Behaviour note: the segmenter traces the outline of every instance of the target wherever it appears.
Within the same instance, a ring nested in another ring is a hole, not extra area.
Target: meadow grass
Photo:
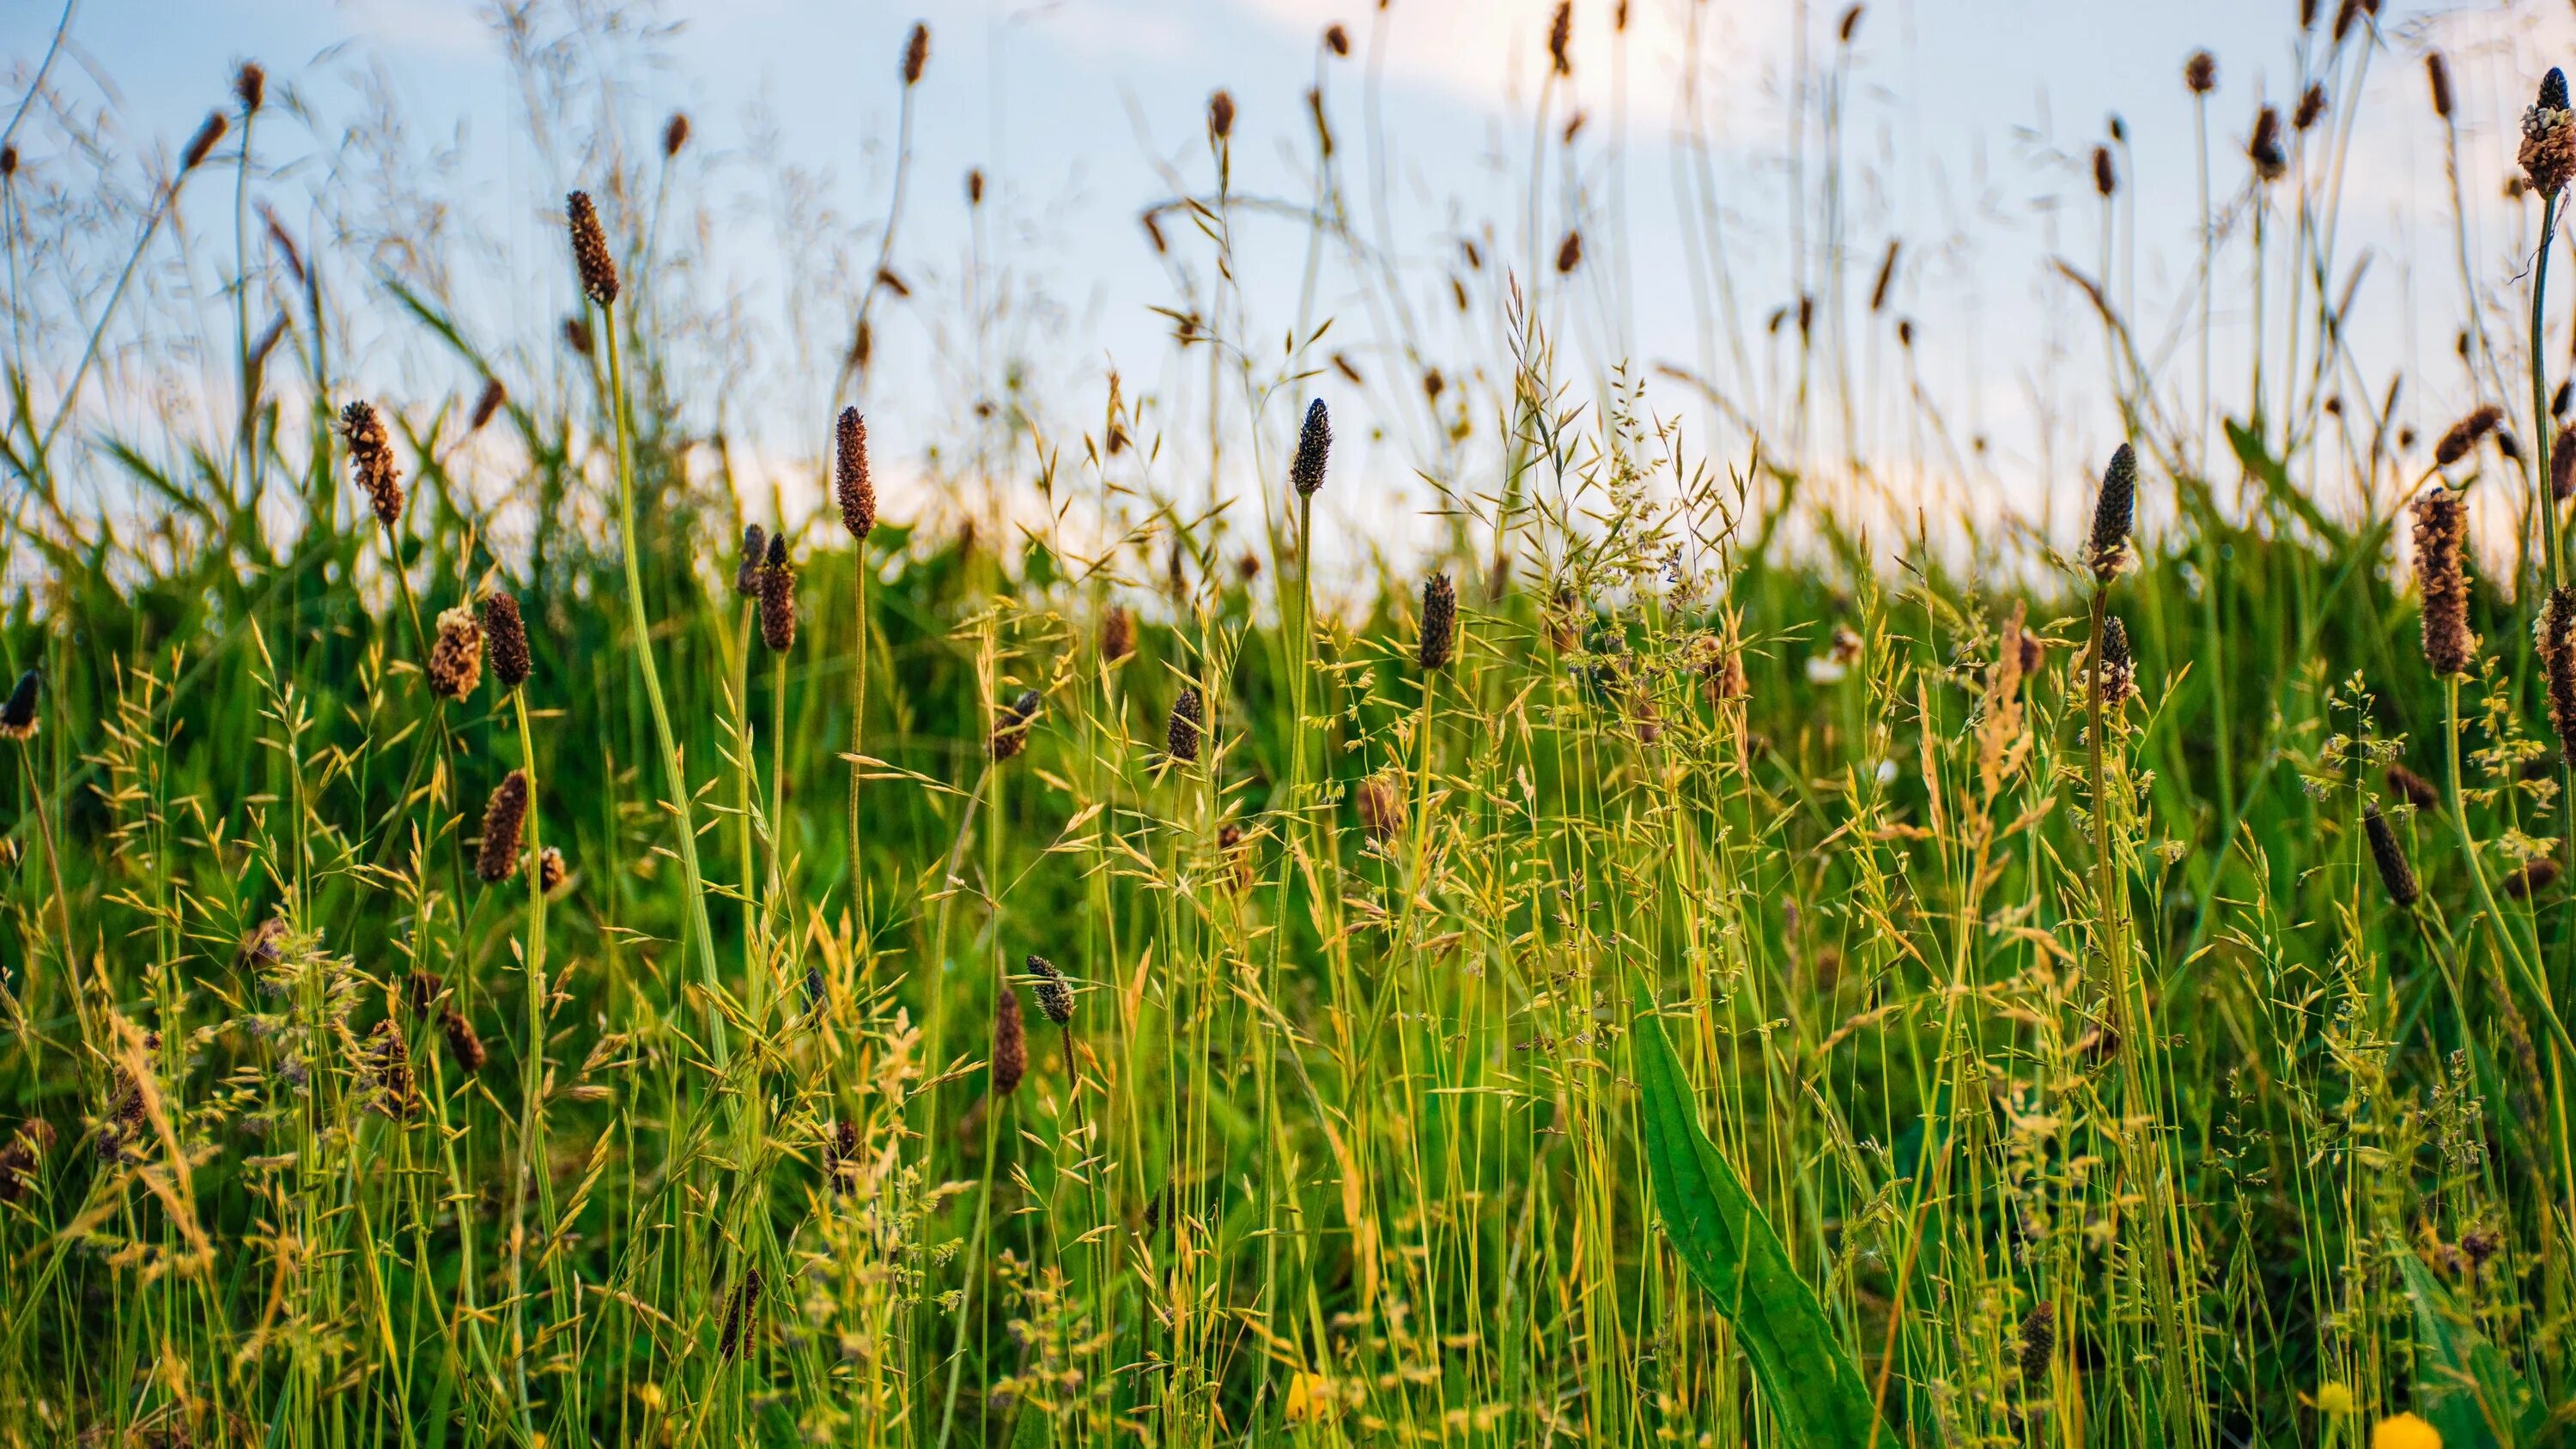
[[[2544,1443],[2576,1392],[2567,990],[2576,971],[2565,818],[2576,675],[2554,468],[2546,270],[2511,279],[2531,330],[2462,333],[2497,412],[2421,441],[2354,396],[2333,308],[2331,129],[2273,119],[2204,245],[2250,250],[2269,364],[2235,408],[2140,361],[2105,268],[2089,288],[2123,415],[2059,537],[2022,523],[1969,566],[1923,522],[1874,537],[1822,498],[1850,481],[1788,447],[1700,457],[1631,375],[1567,379],[1533,307],[1514,301],[1493,412],[1454,414],[1505,466],[1495,480],[1444,484],[1448,542],[1345,607],[1319,595],[1318,495],[1370,485],[1331,457],[1328,366],[1264,367],[1224,338],[1240,277],[1197,299],[1210,378],[1259,418],[1260,497],[1203,513],[1225,460],[1156,497],[1134,487],[1136,412],[1020,456],[1053,522],[1009,531],[879,517],[857,414],[830,432],[841,507],[744,538],[744,500],[702,466],[653,304],[655,207],[624,176],[567,223],[585,294],[574,387],[523,385],[440,299],[379,279],[414,328],[497,382],[466,397],[361,397],[312,258],[278,333],[219,348],[245,401],[234,436],[117,441],[69,429],[88,353],[51,403],[13,370],[5,663],[32,675],[5,713],[0,1432],[10,1444],[1767,1444],[1787,1441],[1742,1349],[1750,1312],[1682,1270],[1645,1164],[1635,1029],[1659,1016],[1707,1131],[1819,1301],[1889,1444],[2406,1445],[2417,1414],[2455,1442]],[[1156,244],[1231,249],[1231,100],[1209,109],[1209,173]],[[2368,14],[2322,18],[2306,56],[2340,103],[2376,42]],[[457,465],[485,427],[525,456],[505,495],[535,526],[496,547],[497,500]],[[76,500],[110,471],[155,523],[136,535]],[[1520,284],[1558,286],[1586,263],[1575,232]],[[1345,204],[1318,101],[1318,219]],[[226,130],[248,156],[261,102],[245,78]],[[166,183],[202,184],[227,158],[207,148]],[[900,68],[908,137],[920,43]],[[2479,554],[2467,517],[2516,542]]]

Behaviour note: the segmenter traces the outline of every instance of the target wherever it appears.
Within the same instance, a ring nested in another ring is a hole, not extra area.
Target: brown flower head
[[[746,1268],[743,1279],[730,1296],[719,1345],[721,1359],[728,1361],[735,1359],[757,1331],[757,1307],[764,1284],[759,1268]]]
[[[1446,573],[1436,573],[1425,583],[1417,658],[1418,666],[1426,673],[1440,671],[1450,663],[1454,653],[1457,619],[1455,588]]]
[[[245,112],[257,112],[264,104],[266,78],[264,68],[256,62],[245,62],[238,68],[235,80],[234,91]]]
[[[2436,443],[2435,460],[2437,466],[2448,467],[2462,460],[2490,433],[2496,429],[2501,419],[2502,409],[2490,404],[2480,406],[2454,424]]]
[[[180,169],[182,173],[193,170],[204,162],[227,130],[227,121],[221,112],[210,112],[183,150]]]
[[[773,652],[784,652],[793,646],[796,626],[795,572],[789,559],[783,533],[770,536],[766,560],[758,580],[758,611],[763,642]]]
[[[990,1088],[996,1096],[1009,1096],[1024,1079],[1027,1063],[1024,1019],[1020,1000],[1014,988],[1005,982],[998,993],[995,1009]]]
[[[548,845],[539,854],[537,864],[540,891],[551,897],[560,891],[569,877],[568,864],[560,849]]]
[[[1556,254],[1555,263],[1556,271],[1561,275],[1571,274],[1580,266],[1583,246],[1581,229],[1572,229],[1565,233]]]
[[[0,706],[0,735],[24,743],[37,733],[40,723],[38,704],[42,676],[39,670],[31,667],[22,673],[10,693],[4,706]]]
[[[2184,69],[2184,76],[2188,89],[2196,95],[2206,95],[2214,91],[2217,81],[2217,69],[2214,55],[2205,49],[2196,51],[2187,59]]]
[[[452,1006],[441,1015],[442,1034],[451,1059],[461,1071],[469,1075],[479,1073],[487,1061],[487,1049],[469,1019]]]
[[[1060,970],[1044,957],[1032,954],[1025,958],[1025,969],[1036,978],[1034,991],[1042,1011],[1051,1023],[1059,1027],[1068,1027],[1074,1014],[1075,997],[1069,982]]]
[[[867,430],[864,418],[855,407],[847,407],[839,416],[837,426],[836,493],[843,521],[852,538],[864,541],[876,525],[877,497],[873,483],[867,447]]]
[[[1371,839],[1381,844],[1392,841],[1404,828],[1408,814],[1403,781],[1400,775],[1391,769],[1371,775],[1361,782],[1356,791],[1356,804],[1364,828]]]
[[[1115,664],[1131,656],[1135,648],[1135,628],[1132,613],[1124,605],[1112,605],[1104,615],[1099,632],[1099,651],[1103,664]]]
[[[733,588],[737,596],[749,599],[758,597],[760,586],[760,574],[765,562],[767,546],[766,534],[760,524],[753,523],[745,525]]]
[[[496,378],[487,378],[485,384],[470,415],[469,432],[480,430],[497,414],[507,399],[507,393],[503,384]]]
[[[2413,533],[2416,571],[2422,597],[2422,646],[2427,660],[2437,675],[2456,676],[2471,672],[2478,642],[2468,625],[2468,589],[2465,569],[2466,531],[2465,502],[2460,496],[2436,485],[2416,503]]]
[[[2135,662],[2124,623],[2117,615],[2104,619],[2099,667],[2102,703],[2106,712],[2115,711],[2137,694]]]
[[[530,803],[530,791],[525,771],[513,769],[494,790],[487,804],[477,862],[477,874],[485,883],[496,884],[509,878],[518,871],[522,831]]]
[[[2550,455],[2550,480],[2552,501],[2563,504],[2576,495],[2576,426],[2569,426],[2558,433]],[[2561,396],[2565,396],[2565,387],[2561,388]]]
[[[2543,666],[2548,713],[2553,728],[2561,743],[2562,753],[2570,766],[2576,766],[2576,586],[2562,585],[2548,593],[2535,626],[2539,656]]]
[[[2099,583],[2108,583],[2133,562],[2130,538],[2133,527],[2138,471],[2134,449],[2125,442],[2113,452],[2102,481],[2085,554],[2086,563]]]
[[[1196,763],[1200,756],[1204,729],[1204,705],[1201,693],[1196,685],[1185,685],[1176,697],[1167,722],[1167,754],[1172,760],[1184,764]]]
[[[1553,74],[1559,76],[1571,76],[1570,41],[1572,14],[1571,0],[1560,0],[1551,23],[1548,42]]]
[[[460,605],[443,611],[437,618],[437,631],[427,664],[427,676],[435,694],[450,700],[460,700],[471,694],[480,682],[485,636],[473,610]]]
[[[573,191],[567,197],[567,214],[572,248],[583,292],[595,303],[605,308],[613,304],[619,296],[619,276],[604,231],[591,198],[585,191]]]
[[[2369,850],[2385,890],[2392,902],[2401,907],[2412,906],[2420,896],[2420,886],[2393,829],[2374,803],[2364,807],[2363,819]]]
[[[906,87],[917,85],[923,77],[929,49],[930,35],[926,24],[917,22],[910,33],[902,64],[902,80]]]
[[[2564,73],[2553,67],[2543,81],[2535,104],[2524,112],[2518,159],[2532,188],[2545,197],[2555,198],[2576,171],[2576,115],[2571,115]]]
[[[50,1124],[39,1118],[28,1118],[11,1136],[5,1148],[0,1148],[0,1204],[22,1201],[36,1183],[44,1159],[57,1138]]]
[[[2390,763],[2384,771],[2384,777],[2390,792],[2421,811],[2437,811],[2441,805],[2439,791],[2430,781],[2400,763]]]
[[[354,480],[369,494],[375,516],[388,528],[399,521],[405,503],[398,465],[394,462],[388,431],[376,409],[366,401],[352,401],[341,411],[341,430],[348,447]]]
[[[1001,710],[988,742],[988,756],[997,763],[1013,758],[1025,747],[1028,731],[1041,706],[1041,696],[1036,689],[1027,689]]]
[[[2118,181],[2117,174],[2110,148],[2097,144],[2092,151],[2092,169],[2094,184],[2099,197],[2108,199],[2116,196]]]
[[[2312,83],[2303,93],[2293,113],[2292,125],[2295,131],[2304,132],[2311,130],[2321,117],[2326,105],[2326,96],[2321,84]]]
[[[379,1112],[398,1121],[408,1119],[417,1105],[413,1074],[407,1045],[398,1022],[390,1017],[378,1022],[372,1033],[367,1055],[367,1071],[375,1096],[370,1105]]]
[[[2558,880],[2562,868],[2554,858],[2545,855],[2535,857],[2505,877],[2501,887],[2509,898],[2529,899],[2545,891]]]
[[[1220,141],[1229,138],[1235,119],[1235,106],[1229,92],[1221,89],[1212,93],[1207,106],[1207,124],[1211,136]]]
[[[686,112],[674,111],[667,119],[662,139],[662,150],[666,159],[675,157],[687,144],[691,135],[691,121]]]
[[[2267,184],[2278,181],[2287,172],[2287,157],[2281,139],[2281,121],[2277,109],[2267,105],[2259,110],[2253,134],[2247,145],[2247,154],[2259,181]]]
[[[2043,1391],[2055,1345],[2056,1310],[2052,1303],[2043,1301],[2032,1308],[2020,1326],[2019,1362],[2024,1382]]]
[[[1331,438],[1329,416],[1324,399],[1315,398],[1307,411],[1290,471],[1292,486],[1301,497],[1312,497],[1324,483]]]
[[[2441,52],[2435,51],[2427,54],[2425,62],[2432,103],[2438,117],[2447,120],[2453,116],[2454,100],[2446,60]]]
[[[495,676],[504,689],[516,689],[527,681],[532,671],[532,661],[523,618],[515,597],[506,592],[496,590],[485,597],[482,609],[482,627],[486,636]]]

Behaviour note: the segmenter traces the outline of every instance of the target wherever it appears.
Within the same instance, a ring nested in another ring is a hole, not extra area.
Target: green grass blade
[[[1855,1449],[1901,1442],[1891,1430],[1872,1434],[1877,1412],[1856,1363],[1835,1334],[1815,1291],[1799,1277],[1781,1239],[1700,1126],[1687,1081],[1660,1019],[1651,1009],[1641,1009],[1633,1037],[1645,1148],[1653,1198],[1670,1240],[1693,1277],[1715,1298],[1731,1323],[1786,1440],[1805,1449]]]
[[[2439,1432],[2446,1449],[2515,1449],[2540,1443],[2548,1413],[2529,1386],[2415,1253],[2400,1246],[2396,1249],[2399,1269],[2415,1311],[2417,1361],[2415,1387],[2416,1411]]]

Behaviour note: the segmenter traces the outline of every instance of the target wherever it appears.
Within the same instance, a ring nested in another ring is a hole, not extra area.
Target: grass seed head
[[[2563,504],[2576,495],[2576,424],[2560,430],[2552,447],[2550,458],[2550,482],[2552,501]],[[2566,396],[2566,389],[2563,384],[2559,395],[2562,401]]]
[[[2468,626],[2468,590],[2465,568],[2466,534],[2465,502],[2461,497],[2436,484],[2415,505],[2414,541],[2415,567],[2422,596],[2422,647],[2428,663],[2439,676],[2459,676],[2471,672],[2478,641]]]
[[[2104,619],[2100,666],[2100,682],[2103,707],[2106,712],[2115,712],[2137,693],[2135,660],[2124,623],[2117,615],[2110,615]]]
[[[734,579],[734,591],[740,598],[757,598],[760,587],[760,572],[765,564],[767,539],[764,529],[757,522],[745,525],[742,537],[742,544]]]
[[[930,33],[926,24],[917,22],[910,33],[902,64],[902,81],[907,88],[919,84],[925,71],[929,48]]]
[[[1036,689],[1026,689],[1001,711],[988,742],[988,755],[996,764],[1014,758],[1025,746],[1028,731],[1039,710],[1042,697]]]
[[[522,832],[530,802],[530,791],[525,771],[513,769],[491,795],[487,804],[477,862],[477,876],[489,885],[509,879],[518,870]]]
[[[1582,258],[1583,239],[1580,229],[1573,229],[1565,233],[1556,254],[1555,269],[1561,275],[1569,275],[1579,268]]]
[[[354,481],[369,494],[375,516],[386,528],[398,523],[405,505],[399,470],[392,453],[389,434],[374,405],[360,399],[347,404],[341,413],[340,429],[348,447]]]
[[[999,991],[995,1007],[990,1086],[996,1096],[1009,1096],[1025,1077],[1027,1058],[1023,1011],[1016,991],[1006,981]]]
[[[245,113],[255,113],[264,105],[266,78],[264,68],[256,62],[244,62],[237,71],[233,90]]]
[[[2434,457],[2437,466],[2448,467],[2462,460],[2490,433],[2496,429],[2503,415],[2500,408],[2491,404],[2481,406],[2459,420],[2437,440]]]
[[[568,864],[561,850],[548,845],[538,854],[537,865],[539,889],[549,897],[554,897],[562,889],[569,876]]]
[[[857,1190],[861,1171],[860,1156],[860,1137],[856,1124],[844,1117],[831,1122],[825,1146],[824,1158],[827,1176],[836,1195],[851,1195]]]
[[[2390,792],[2421,811],[2436,811],[2440,809],[2441,802],[2438,790],[2430,781],[2399,763],[2391,763],[2383,773]]]
[[[736,1287],[729,1300],[719,1345],[721,1357],[728,1361],[737,1358],[756,1330],[758,1302],[764,1285],[760,1269],[746,1268],[743,1279]]]
[[[1200,757],[1204,730],[1204,701],[1197,685],[1185,685],[1176,697],[1167,721],[1167,754],[1173,760],[1183,764],[1196,763]]]
[[[469,1019],[460,1011],[451,1007],[441,1015],[442,1034],[451,1059],[461,1071],[469,1075],[479,1073],[488,1059],[486,1048]]]
[[[0,735],[22,743],[32,738],[37,732],[40,724],[38,705],[42,677],[39,669],[29,668],[22,673],[10,693],[4,706],[0,706]]]
[[[2515,899],[2527,899],[2535,897],[2557,881],[2562,869],[2556,859],[2545,855],[2533,858],[2505,877],[2502,886],[2506,896]]]
[[[2554,66],[2543,80],[2535,104],[2524,112],[2518,160],[2531,187],[2545,198],[2555,198],[2576,171],[2576,115],[2571,115],[2565,76]]]
[[[367,1056],[368,1077],[375,1095],[370,1107],[395,1121],[408,1120],[417,1105],[413,1073],[407,1044],[398,1021],[389,1017],[378,1022],[373,1030]]]
[[[2247,155],[2259,181],[2268,184],[2280,180],[2287,172],[2287,156],[2282,144],[2280,115],[2275,107],[2265,106],[2259,110],[2253,132],[2247,146]]]
[[[1350,44],[1346,28],[1342,24],[1336,23],[1328,26],[1323,34],[1323,41],[1328,51],[1336,57],[1345,57],[1349,54]]]
[[[2438,117],[2447,120],[2453,116],[2454,100],[2446,61],[2441,51],[2428,52],[2425,61],[2426,72],[2433,107]]]
[[[1553,74],[1557,76],[1570,76],[1572,71],[1570,52],[1572,9],[1571,0],[1559,0],[1551,24],[1548,41]]]
[[[2363,819],[2369,850],[2385,891],[2393,903],[2401,907],[2411,907],[2420,897],[2420,886],[2391,825],[2373,802],[2364,807]]]
[[[2023,1319],[2019,1332],[2019,1361],[2025,1385],[2044,1386],[2056,1343],[2056,1311],[2053,1303],[2043,1301],[2035,1305]]]
[[[1115,664],[1131,656],[1135,648],[1135,627],[1132,612],[1123,605],[1112,605],[1105,614],[1100,627],[1098,647],[1103,664]]]
[[[485,634],[473,611],[461,605],[444,610],[436,620],[437,630],[427,665],[427,675],[434,692],[447,700],[462,700],[473,692],[479,683],[482,669]]]
[[[2305,132],[2313,128],[2324,112],[2327,101],[2322,85],[2312,83],[2302,94],[2292,118],[2293,129],[2299,132]]]
[[[202,164],[228,129],[226,118],[219,112],[210,112],[183,150],[180,169],[183,174]]]
[[[1425,583],[1417,658],[1418,666],[1426,673],[1442,670],[1450,663],[1454,653],[1457,619],[1455,588],[1448,575],[1444,572],[1435,574]]]
[[[1364,828],[1371,839],[1382,845],[1392,841],[1403,830],[1408,814],[1402,777],[1391,768],[1372,775],[1360,783],[1356,792],[1356,805]]]
[[[1235,119],[1235,105],[1228,91],[1221,89],[1212,93],[1207,108],[1207,125],[1212,137],[1221,142],[1229,138]]]
[[[2535,627],[2539,657],[2543,666],[2548,713],[2552,727],[2560,740],[2563,756],[2571,766],[2576,766],[2576,585],[2561,585],[2548,594]]]
[[[796,626],[795,571],[788,559],[786,541],[782,533],[770,536],[766,560],[758,578],[758,611],[763,642],[773,652],[785,652],[793,646]]]
[[[1032,954],[1025,958],[1026,971],[1036,978],[1034,990],[1041,1010],[1051,1023],[1059,1027],[1069,1027],[1075,1009],[1075,997],[1069,982],[1060,970],[1044,957]]]
[[[1316,398],[1311,402],[1303,423],[1290,472],[1291,485],[1301,497],[1312,497],[1324,484],[1331,439],[1329,412],[1323,399]]]
[[[687,144],[691,135],[691,120],[685,111],[674,111],[667,120],[662,137],[662,151],[666,160],[675,157]]]
[[[433,1009],[446,991],[445,981],[436,973],[425,969],[414,969],[405,978],[404,1002],[415,1015],[425,1015]]]
[[[2196,95],[2205,96],[2215,90],[2217,82],[2217,68],[2214,55],[2208,50],[2197,50],[2187,59],[2184,69],[2184,77],[2188,89]]]
[[[0,1203],[21,1202],[37,1182],[44,1158],[54,1145],[56,1134],[50,1124],[39,1118],[30,1118],[21,1124],[4,1147],[0,1147]]]
[[[507,392],[503,384],[496,378],[487,378],[484,386],[470,415],[468,432],[479,431],[496,415],[507,399]]]
[[[2107,584],[2133,562],[2130,538],[2134,524],[2135,500],[2138,471],[2134,449],[2125,442],[2113,452],[2101,484],[2085,553],[2086,561],[2098,582]]]
[[[837,421],[836,494],[845,528],[855,540],[865,541],[875,526],[877,517],[877,497],[868,455],[866,422],[855,406],[844,408]]]
[[[587,191],[572,191],[567,197],[567,213],[572,250],[582,288],[590,300],[604,308],[617,301],[620,288],[617,268],[595,207]]]
[[[2094,183],[2098,196],[2107,200],[2117,195],[2118,179],[2112,155],[2107,146],[2097,145],[2092,149],[2092,170]]]
[[[504,689],[516,689],[526,682],[532,671],[532,662],[523,617],[515,597],[506,592],[496,590],[485,597],[482,608],[482,622],[496,679]]]

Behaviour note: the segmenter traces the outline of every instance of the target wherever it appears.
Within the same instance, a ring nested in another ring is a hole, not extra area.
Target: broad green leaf
[[[2415,1311],[2417,1357],[2414,1390],[2416,1411],[2440,1433],[2445,1449],[2526,1449],[2539,1443],[2548,1417],[2542,1402],[2415,1253],[2395,1244],[2399,1269]]]
[[[1815,1291],[1798,1276],[1783,1242],[1699,1125],[1691,1091],[1659,1016],[1642,1002],[1632,1039],[1652,1196],[1671,1242],[1694,1278],[1713,1296],[1732,1325],[1775,1419],[1790,1443],[1804,1449],[1864,1449],[1901,1443],[1893,1430],[1879,1423],[1869,1387],[1829,1323]]]

